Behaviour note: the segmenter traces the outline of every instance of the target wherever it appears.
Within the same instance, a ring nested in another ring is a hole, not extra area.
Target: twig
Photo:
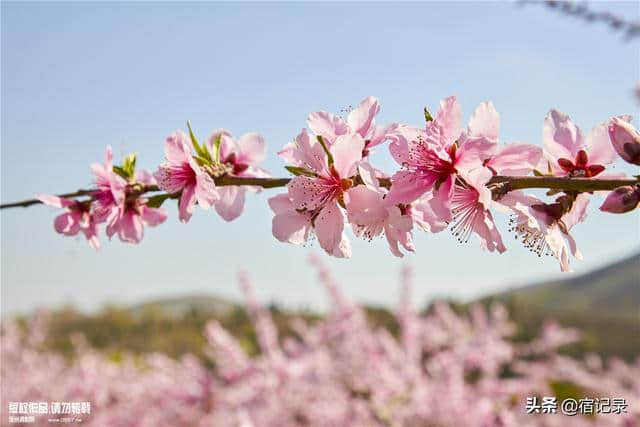
[[[510,191],[522,189],[535,188],[582,192],[605,191],[610,191],[622,186],[640,185],[640,179],[633,178],[627,179],[604,179],[584,178],[520,176],[494,176],[487,184],[490,188],[494,189],[503,195]],[[257,186],[265,189],[283,187],[289,183],[292,178],[260,178],[224,176],[214,180],[217,186]],[[43,203],[36,199],[29,199],[0,205],[0,209],[20,207],[27,207]],[[63,198],[73,198],[85,196],[92,196],[96,190],[82,189],[75,192],[57,195]],[[136,196],[151,192],[161,191],[156,185],[142,186],[135,190]],[[391,186],[390,178],[380,178],[380,185],[387,188]]]

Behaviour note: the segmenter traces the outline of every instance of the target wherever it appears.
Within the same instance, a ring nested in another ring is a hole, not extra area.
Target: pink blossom
[[[388,179],[388,176],[364,161],[358,165],[358,174],[364,185],[371,191],[367,193],[360,189],[356,191],[361,192],[360,203],[354,203],[347,197],[348,204],[347,208],[351,223],[357,235],[362,235],[362,231],[370,240],[384,231],[393,252],[397,257],[399,252],[397,247],[398,243],[410,251],[414,251],[411,233],[413,222],[422,230],[435,233],[447,227],[447,222],[441,218],[451,213],[447,210],[443,211],[440,204],[429,199],[425,196],[411,204],[392,205],[386,198],[388,191],[380,185],[379,179]],[[351,220],[357,217],[361,218],[359,225]],[[384,224],[382,228],[378,227],[380,218]],[[371,192],[377,193],[375,197]]]
[[[171,194],[181,192],[179,204],[179,217],[182,222],[188,222],[192,215],[196,201],[204,210],[208,208],[220,199],[220,195],[211,176],[197,162],[194,158],[188,136],[179,131],[167,137],[165,144],[165,151],[166,161],[160,165],[155,175],[159,188]]]
[[[50,195],[37,195],[34,197],[47,205],[67,210],[66,212],[56,217],[54,221],[54,227],[56,232],[69,236],[73,236],[81,232],[84,234],[90,246],[95,249],[99,249],[100,245],[97,235],[98,229],[96,219],[91,215],[90,208],[90,203],[82,202],[77,201]]]
[[[484,161],[483,165],[491,171],[493,175],[522,176],[530,174],[539,164],[543,154],[542,150],[534,145],[519,143],[513,143],[499,147],[494,155]]]
[[[272,233],[279,241],[298,245],[307,244],[315,235],[312,221],[314,213],[306,210],[299,210],[295,208],[288,194],[281,194],[273,197],[268,200],[269,205],[274,214],[272,221]],[[341,236],[340,242],[331,255],[340,258],[346,258],[351,256],[351,245],[344,231]]]
[[[45,347],[47,319],[43,313],[27,319],[24,325],[3,317],[1,327],[2,350],[1,395],[5,405],[1,415],[8,418],[16,402],[90,402],[90,413],[82,415],[82,423],[88,427],[171,426],[261,427],[266,426],[447,426],[466,427],[489,426],[636,426],[640,421],[640,411],[634,404],[640,397],[640,361],[628,362],[615,358],[583,361],[557,353],[560,346],[582,339],[579,331],[545,323],[538,336],[527,342],[512,339],[516,330],[503,306],[474,305],[468,313],[458,314],[444,302],[436,303],[427,313],[419,314],[412,308],[409,283],[405,284],[395,319],[401,331],[397,340],[384,328],[368,323],[364,309],[347,298],[325,267],[318,265],[318,275],[330,297],[331,312],[313,321],[298,319],[291,323],[297,337],[279,336],[278,328],[267,308],[259,302],[244,277],[245,302],[260,351],[249,356],[242,341],[213,321],[205,329],[204,361],[187,353],[177,360],[161,353],[132,355],[125,352],[116,364],[112,357],[77,338],[72,340],[75,352],[71,360]],[[624,414],[600,413],[574,417],[541,413],[531,414],[524,408],[529,397],[555,395],[551,382],[565,382],[591,395],[623,397],[628,405]],[[35,426],[51,425],[48,415],[35,416]],[[503,375],[505,366],[515,375]]]
[[[611,143],[618,154],[625,161],[632,164],[640,165],[640,134],[633,126],[630,122],[631,117],[624,116],[626,117],[615,117],[611,119],[608,128],[609,135]]]
[[[266,143],[261,135],[254,133],[243,134],[238,140],[234,139],[229,131],[220,129],[213,132],[208,142],[207,148],[215,157],[215,141],[220,138],[219,155],[220,168],[226,175],[242,177],[269,177],[269,173],[259,167],[265,158],[266,150]],[[248,186],[219,186],[217,190],[220,197],[214,203],[217,213],[226,221],[231,221],[239,217],[244,208],[245,196]]]
[[[168,218],[165,210],[161,208],[152,208],[146,205],[146,199],[142,198],[134,198],[136,199],[126,201],[124,205],[119,211],[110,229],[107,229],[107,235],[111,238],[116,232],[121,242],[137,244],[142,240],[144,233],[144,226],[155,226],[161,224]],[[134,184],[155,185],[156,183],[153,175],[147,171],[142,170],[135,173]]]
[[[582,255],[570,233],[571,228],[586,219],[586,211],[589,201],[589,196],[585,194],[579,194],[573,202],[566,196],[561,196],[556,203],[546,204],[534,196],[527,195],[519,191],[512,191],[502,198],[500,202],[511,209],[515,216],[510,220],[511,230],[520,238],[524,246],[539,256],[546,255],[552,255],[557,259],[563,272],[570,271],[569,260],[569,252],[577,259],[582,259]]]
[[[399,124],[394,130],[389,133],[388,138],[390,140],[389,149],[391,155],[398,164],[403,165],[407,163],[409,158],[409,146],[412,141],[424,140],[426,137],[426,133],[424,128],[419,128],[410,126],[403,124]]]
[[[474,232],[481,239],[481,247],[491,252],[495,250],[502,253],[506,250],[500,234],[496,226],[490,208],[499,207],[493,200],[491,191],[487,186],[492,176],[499,175],[528,175],[539,162],[543,152],[537,147],[526,144],[509,144],[498,148],[494,155],[482,162],[483,166],[464,173],[456,182],[451,206],[452,206],[451,230],[455,237],[462,243],[466,243]],[[494,130],[494,134],[497,135],[497,126]],[[483,108],[484,113],[490,110]]]
[[[601,211],[612,213],[625,213],[634,210],[640,202],[640,186],[624,186],[615,189],[609,193],[604,202],[600,208]]]
[[[110,236],[114,234],[114,226],[117,221],[120,214],[124,207],[127,182],[113,171],[113,155],[111,147],[107,145],[106,152],[105,164],[94,163],[90,166],[95,176],[95,181],[97,189],[93,194],[93,215],[97,223],[107,222],[106,232]]]
[[[349,113],[345,120],[328,112],[322,111],[309,114],[307,122],[310,129],[318,136],[322,136],[326,142],[328,146],[331,146],[339,136],[351,133],[357,133],[363,138],[364,142],[363,158],[367,156],[372,148],[380,144],[386,140],[388,135],[398,124],[392,123],[386,126],[380,126],[375,123],[375,117],[380,110],[380,105],[378,99],[372,96],[363,99],[359,105]]]
[[[312,213],[306,210],[300,211],[296,210],[288,194],[280,194],[268,199],[269,205],[274,214],[272,222],[272,230],[274,237],[280,241],[295,244],[303,244],[308,241],[313,230],[312,217]]]
[[[490,158],[496,152],[497,132],[499,125],[499,116],[491,103],[483,103],[475,111],[470,120],[467,130],[463,133],[460,128],[461,111],[455,97],[450,97],[443,100],[435,118],[427,124],[426,130],[417,134],[415,139],[407,139],[405,134],[414,132],[409,129],[403,129],[404,135],[397,136],[392,146],[392,155],[405,169],[393,175],[391,189],[387,197],[391,203],[410,203],[429,191],[433,191],[436,198],[448,207],[451,202],[455,188],[454,184],[457,175],[471,170],[482,165],[483,161]],[[402,145],[404,140],[407,144],[406,148]]]
[[[467,243],[473,232],[480,238],[482,248],[491,252],[497,250],[500,254],[507,250],[489,210],[493,203],[491,191],[486,186],[492,175],[488,168],[478,168],[465,174],[463,179],[458,181],[452,199],[452,224],[451,231],[460,243]]]
[[[347,190],[347,215],[355,234],[359,236],[363,236],[370,240],[384,233],[392,253],[398,257],[403,257],[402,253],[399,249],[399,244],[406,250],[413,252],[415,248],[412,239],[411,231],[413,226],[412,217],[405,208],[389,204],[384,202],[385,191],[381,188],[372,188],[362,185]]]
[[[615,151],[610,143],[606,124],[600,124],[594,128],[585,139],[580,128],[575,125],[567,115],[556,110],[551,110],[545,118],[543,129],[544,155],[544,162],[541,166],[542,172],[549,172],[557,176],[584,177],[594,177],[604,171],[607,165],[613,163],[616,157]]]
[[[114,226],[120,240],[124,242],[137,244],[142,240],[144,233],[144,226],[155,226],[161,224],[167,219],[167,215],[164,209],[160,208],[151,208],[146,205],[144,201],[138,199],[133,202],[128,202],[122,214]]]
[[[362,157],[362,151],[364,147],[364,141],[359,134],[340,135],[328,149],[334,162],[329,166],[329,159],[320,142],[309,138],[308,133],[304,130],[296,139],[295,146],[284,155],[285,159],[290,159],[297,166],[305,168],[315,176],[295,176],[288,185],[288,193],[295,210],[311,212],[313,225],[317,237],[321,247],[329,254],[333,254],[337,251],[343,253],[340,247],[343,240],[344,222],[345,218],[341,206],[345,206],[345,193],[353,184],[351,178],[356,172],[356,168]],[[350,252],[343,255],[350,256]]]
[[[409,205],[404,205],[412,217],[415,225],[421,230],[432,233],[437,233],[447,228],[452,217],[450,207],[443,205],[439,198],[434,197],[433,193],[427,193]]]

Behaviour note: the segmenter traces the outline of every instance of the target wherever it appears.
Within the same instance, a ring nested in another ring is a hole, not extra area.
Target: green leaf
[[[209,162],[213,162],[211,156],[209,152],[204,145],[200,145],[197,140],[191,126],[190,121],[187,121],[187,126],[189,131],[189,135],[193,146],[198,156],[208,160]]]
[[[424,107],[424,114],[425,120],[427,123],[433,121],[433,117],[429,111],[428,111],[427,107]]]
[[[534,176],[536,176],[540,177],[545,176],[543,173],[536,169],[534,169],[533,172]]]
[[[133,178],[135,176],[136,158],[136,154],[132,153],[125,157],[123,163],[122,168],[129,178]]]
[[[154,208],[158,208],[171,196],[168,194],[159,194],[161,195],[156,195],[148,198],[147,201],[146,205],[149,207]]]
[[[573,383],[566,381],[558,381],[550,380],[549,385],[553,393],[559,402],[561,402],[567,399],[573,399],[578,400],[585,397],[585,391],[579,386]]]
[[[199,153],[200,147],[196,137],[195,136],[191,126],[190,121],[187,121],[187,126],[189,131],[189,135],[191,139],[193,145],[197,153],[198,151]]]
[[[327,155],[328,159],[328,165],[331,166],[333,165],[334,161],[333,157],[328,148],[322,136],[318,135],[317,139],[321,145]]]
[[[129,178],[129,176],[127,173],[122,167],[114,165],[113,168],[113,172],[114,172],[118,175],[126,180],[130,179]]]
[[[203,167],[211,164],[211,159],[209,158],[204,158],[198,155],[194,156],[193,157],[195,161],[196,161],[199,166]]]
[[[216,138],[213,143],[214,144],[215,162],[218,163],[220,162],[220,149],[222,133],[220,133]]]
[[[313,172],[301,167],[291,166],[285,166],[285,169],[291,173],[296,176],[301,176],[317,177],[317,174]]]

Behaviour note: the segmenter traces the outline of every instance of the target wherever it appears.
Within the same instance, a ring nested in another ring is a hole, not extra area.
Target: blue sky
[[[478,103],[491,99],[502,116],[501,140],[541,144],[542,120],[552,106],[568,113],[585,131],[612,115],[631,113],[638,124],[638,106],[631,91],[638,78],[638,41],[628,42],[602,25],[589,25],[533,4],[524,8],[512,3],[277,3],[2,3],[2,75],[1,186],[3,203],[35,194],[71,191],[91,184],[88,164],[103,159],[105,146],[111,143],[117,156],[137,151],[139,165],[152,169],[163,159],[163,139],[190,119],[201,138],[221,126],[237,135],[254,130],[264,135],[270,147],[266,167],[275,175],[285,175],[276,151],[300,131],[309,112],[322,109],[337,112],[371,94],[381,99],[380,122],[397,121],[420,124],[424,105],[435,109],[440,98],[457,94],[467,118]],[[103,239],[103,249],[95,254],[82,239],[65,238],[52,231],[53,209],[41,206],[1,212],[2,310],[4,314],[72,302],[88,310],[107,302],[133,303],[152,297],[201,292],[237,297],[236,274],[240,268],[249,272],[261,297],[289,304],[323,307],[325,298],[306,259],[312,253],[320,253],[317,243],[306,248],[280,244],[271,235],[271,213],[265,201],[274,189],[249,198],[244,215],[229,225],[211,212],[198,211],[188,225],[178,223],[176,206],[166,204],[171,216],[164,226],[146,231],[144,242],[136,247]],[[393,304],[396,300],[399,271],[405,262],[416,270],[416,305],[436,295],[469,298],[513,285],[561,275],[553,259],[540,260],[515,243],[500,220],[508,252],[500,256],[480,251],[477,239],[461,246],[448,233],[416,235],[417,253],[399,260],[391,256],[383,239],[371,243],[352,239],[355,254],[349,262],[324,257],[351,297],[372,303]],[[587,222],[576,227],[574,233],[586,259],[572,263],[577,272],[586,271],[638,251],[638,214],[618,216],[600,214],[594,198]],[[632,19],[638,19],[637,3],[594,3]],[[378,150],[374,160],[389,173],[395,168],[385,150]],[[617,170],[632,171],[619,164]]]

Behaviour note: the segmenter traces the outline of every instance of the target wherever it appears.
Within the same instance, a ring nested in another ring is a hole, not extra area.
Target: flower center
[[[571,177],[585,177],[589,178],[594,177],[604,171],[605,166],[596,164],[588,165],[588,153],[584,150],[579,150],[574,161],[565,158],[561,158],[557,161],[560,167]]]
[[[477,221],[482,218],[484,207],[478,200],[478,192],[474,189],[465,184],[457,187],[452,200],[452,223],[451,232],[456,239],[461,243],[467,243],[476,226]]]
[[[248,164],[238,162],[237,160],[236,153],[231,153],[221,162],[227,170],[234,175],[238,175],[244,172],[249,168]]]
[[[509,220],[509,231],[514,232],[516,240],[520,239],[523,246],[540,257],[544,255],[548,256],[552,254],[544,233],[539,230],[532,229],[528,227],[526,219],[515,216]]]

